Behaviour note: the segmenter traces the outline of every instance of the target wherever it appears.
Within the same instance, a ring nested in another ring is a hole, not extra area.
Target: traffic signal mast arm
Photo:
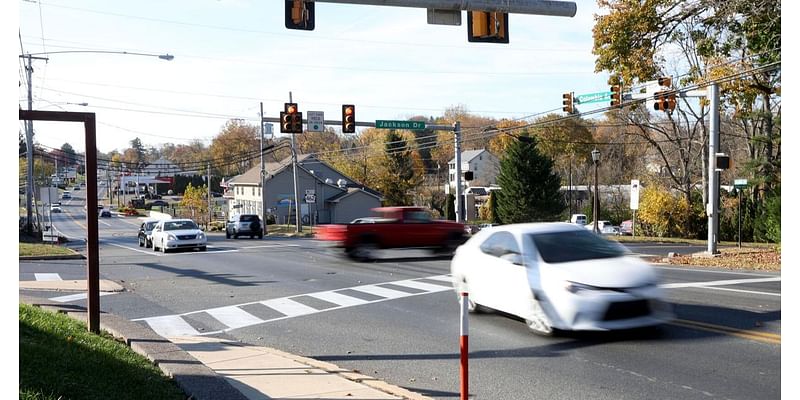
[[[566,1],[534,0],[462,0],[458,1],[446,0],[314,0],[317,2],[383,6],[405,7],[444,10],[455,10],[478,11],[521,14],[574,17],[577,11],[576,2]]]

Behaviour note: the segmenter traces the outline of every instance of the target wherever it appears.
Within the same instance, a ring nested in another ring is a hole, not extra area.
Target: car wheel
[[[144,245],[143,241],[141,237],[138,238],[138,243],[139,247],[144,247]]]
[[[150,239],[145,239],[145,248],[148,248],[153,246],[152,240]]]
[[[259,238],[257,239],[263,239],[263,233],[259,233],[257,237]]]
[[[161,248],[161,250],[163,254],[166,254],[167,253],[167,249],[162,239]]]
[[[534,333],[543,336],[553,336],[554,332],[549,317],[548,317],[538,301],[534,301],[533,312],[532,319],[527,319],[525,320],[527,327]]]
[[[371,241],[365,242],[360,242],[352,249],[351,254],[353,258],[359,261],[369,261],[374,259],[378,248],[377,244]]]
[[[226,239],[230,239],[231,237],[230,231],[227,228],[226,230]]]
[[[204,252],[207,251],[207,247],[205,246],[201,246],[199,249],[199,250]]]
[[[238,233],[234,231],[233,236],[234,239],[238,239],[239,235]]]
[[[155,247],[155,242],[153,242],[152,245],[152,249],[154,252],[158,251],[158,249],[156,245]]]

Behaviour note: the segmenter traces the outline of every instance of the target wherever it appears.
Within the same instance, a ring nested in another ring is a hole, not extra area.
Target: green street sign
[[[747,179],[735,179],[734,182],[734,187],[737,188],[746,188],[748,184],[748,183]]]
[[[611,100],[611,96],[612,92],[608,91],[606,92],[600,92],[588,94],[579,95],[575,97],[575,104],[584,104],[602,102],[608,102]]]
[[[376,120],[375,127],[379,129],[397,129],[418,130],[422,130],[426,128],[426,123],[422,121],[406,121],[384,120]]]

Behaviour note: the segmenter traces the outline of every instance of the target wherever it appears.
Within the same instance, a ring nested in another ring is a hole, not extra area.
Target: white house
[[[499,159],[494,155],[484,148],[477,150],[469,150],[461,153],[461,177],[462,191],[474,186],[485,187],[497,185],[497,177],[499,174]],[[456,183],[455,176],[455,158],[448,162],[449,169],[448,184],[445,188],[446,193],[455,192],[455,187]],[[473,175],[472,181],[466,181],[463,174],[468,171]]]

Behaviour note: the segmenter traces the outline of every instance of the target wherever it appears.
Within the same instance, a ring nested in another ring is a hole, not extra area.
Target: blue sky
[[[324,111],[326,119],[340,119],[341,104],[356,104],[358,120],[403,119],[416,115],[439,116],[449,107],[463,105],[472,113],[499,118],[519,118],[561,108],[561,94],[569,90],[578,94],[607,90],[607,74],[595,74],[591,30],[597,9],[594,1],[577,1],[577,14],[574,18],[510,14],[510,45],[468,43],[466,37],[466,14],[462,14],[463,26],[427,25],[425,9],[317,3],[315,31],[288,30],[284,26],[283,1],[225,0],[112,2],[88,0],[19,2],[19,25],[24,53],[82,50],[121,51],[175,55],[171,62],[150,57],[87,53],[49,55],[51,60],[34,62],[33,87],[34,109],[89,111],[98,113],[98,148],[103,152],[127,147],[130,140],[138,136],[145,144],[184,143],[196,138],[208,143],[228,118],[244,118],[257,125],[260,101],[264,103],[265,116],[277,117],[290,92],[302,111]],[[77,149],[83,149],[81,128],[38,122],[37,141],[55,148],[68,141]],[[25,85],[19,88],[19,103],[26,108]],[[87,108],[66,103],[89,103]]]

